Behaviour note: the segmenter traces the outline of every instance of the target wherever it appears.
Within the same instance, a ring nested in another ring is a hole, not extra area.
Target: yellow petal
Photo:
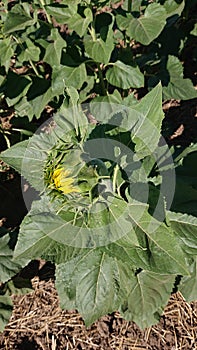
[[[70,175],[70,171],[66,170],[64,168],[60,168],[55,170],[52,176],[52,179],[57,190],[61,191],[65,194],[71,193],[74,192],[80,192],[78,191],[80,190],[73,186],[74,180],[72,177],[67,177]]]
[[[62,186],[63,187],[59,187],[59,190],[63,192],[65,194],[67,194],[75,192],[79,192],[79,190],[78,189],[74,187]]]

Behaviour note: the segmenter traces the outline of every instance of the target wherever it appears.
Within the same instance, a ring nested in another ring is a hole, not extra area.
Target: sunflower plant
[[[65,105],[44,128],[45,132],[40,130],[29,139],[13,146],[2,154],[3,160],[20,172],[36,190],[39,198],[32,198],[32,207],[22,222],[14,254],[14,262],[24,267],[31,259],[42,258],[56,263],[56,285],[62,307],[68,309],[78,309],[88,326],[103,315],[118,310],[125,319],[135,321],[142,329],[157,322],[172,291],[179,288],[188,301],[196,298],[195,275],[197,239],[196,234],[197,218],[194,216],[175,211],[177,202],[173,201],[174,191],[176,198],[175,174],[184,170],[184,159],[196,156],[196,145],[192,145],[183,152],[168,148],[160,134],[163,119],[162,104],[162,89],[160,83],[140,101],[128,107],[125,103],[97,103],[93,101],[88,105],[75,104]],[[93,116],[95,122],[89,122]]]

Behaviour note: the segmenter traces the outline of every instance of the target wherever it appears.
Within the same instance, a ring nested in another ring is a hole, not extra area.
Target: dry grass
[[[172,296],[159,323],[156,326],[148,328],[143,331],[138,328],[133,322],[128,322],[122,319],[118,313],[103,317],[97,322],[90,327],[86,328],[80,315],[75,311],[62,311],[59,306],[58,296],[52,280],[46,281],[40,281],[36,276],[33,280],[34,291],[28,295],[22,296],[14,296],[14,310],[11,319],[4,332],[0,337],[0,349],[8,350],[19,349],[64,350],[81,349],[92,350],[154,350],[158,349],[171,350],[193,350],[197,349],[197,302],[189,304],[185,301],[181,294],[177,293]]]

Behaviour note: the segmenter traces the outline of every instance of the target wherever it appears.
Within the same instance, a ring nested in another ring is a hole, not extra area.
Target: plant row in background
[[[173,289],[179,288],[188,301],[196,299],[196,250],[197,246],[196,231],[197,222],[196,215],[197,187],[195,165],[197,154],[196,143],[185,149],[175,147],[170,150],[159,144],[163,118],[162,99],[178,99],[185,100],[197,97],[192,81],[184,76],[184,67],[181,62],[187,46],[196,35],[196,26],[188,17],[189,9],[195,5],[195,1],[124,1],[122,5],[115,1],[73,1],[65,0],[60,2],[42,1],[22,1],[1,3],[0,78],[1,108],[12,109],[15,116],[23,118],[29,131],[34,123],[48,107],[57,113],[54,119],[56,126],[50,133],[37,135],[13,146],[2,154],[2,159],[22,174],[40,194],[40,200],[34,201],[31,210],[22,222],[17,243],[16,239],[17,233],[2,231],[0,244],[1,280],[4,284],[1,290],[0,303],[2,311],[0,315],[1,330],[9,318],[11,307],[10,289],[8,280],[32,259],[41,258],[56,262],[56,285],[63,307],[79,310],[89,325],[102,315],[118,309],[126,319],[132,319],[143,328],[156,322]],[[169,174],[174,174],[175,168],[177,177],[174,200],[170,212],[162,185]],[[111,159],[108,154],[96,157],[91,154],[88,144],[99,139],[111,142]],[[90,124],[83,104],[89,102],[87,109],[100,124]],[[125,157],[120,144],[131,151],[131,158]],[[134,95],[142,91],[145,96],[139,103]],[[195,48],[191,58],[195,63]],[[154,216],[159,201],[159,211]]]
[[[197,96],[192,83],[189,79],[184,77],[184,68],[181,61],[181,56],[189,43],[196,34],[195,19],[187,24],[187,12],[194,2],[190,1],[161,0],[153,1],[124,1],[122,6],[116,7],[117,1],[73,1],[65,0],[60,2],[44,1],[18,1],[10,3],[6,0],[1,6],[1,28],[0,47],[1,53],[0,64],[1,68],[0,73],[1,95],[9,107],[14,107],[15,113],[20,117],[28,116],[30,121],[34,117],[39,118],[47,104],[57,110],[69,96],[68,88],[73,87],[79,91],[79,101],[83,102],[94,96],[100,101],[101,96],[116,102],[124,98],[128,105],[131,98],[130,91],[144,87],[152,88],[161,80],[163,88],[163,98],[168,99],[178,99],[187,100]],[[192,54],[194,61],[196,52],[194,47]]]

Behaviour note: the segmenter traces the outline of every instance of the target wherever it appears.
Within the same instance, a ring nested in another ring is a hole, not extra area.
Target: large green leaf
[[[124,268],[121,278],[122,285],[121,285],[123,292],[127,292],[127,298],[120,308],[121,313],[124,318],[128,320],[132,320],[137,323],[140,328],[144,328],[157,323],[168,301],[174,285],[175,276],[166,274],[159,274],[148,271],[142,271],[135,276],[128,273],[129,269],[127,270]]]
[[[148,326],[157,322],[168,300],[174,284],[175,275],[159,274],[147,271],[143,271],[135,275],[135,267],[129,263],[123,262],[118,258],[114,258],[110,257],[100,249],[87,251],[81,255],[67,262],[57,266],[56,275],[56,285],[60,298],[62,308],[77,308],[80,312],[88,326],[101,316],[109,313],[119,307],[120,310],[125,318],[134,320],[141,328]]]
[[[118,87],[124,89],[128,89],[132,87],[139,88],[144,86],[144,77],[142,73],[140,71],[138,67],[135,67],[127,65],[120,61],[116,61],[115,63],[109,65],[113,65],[113,67],[108,69],[107,74],[106,72],[106,77],[110,84]]]
[[[69,296],[71,300],[75,298],[75,306],[83,316],[87,325],[91,324],[101,316],[111,312],[118,307],[117,299],[118,283],[118,277],[112,257],[111,258],[100,250],[89,250],[79,258],[78,258],[65,264],[58,265],[56,275],[56,286],[59,293],[61,305],[67,307],[68,303],[65,303],[65,293]]]
[[[178,238],[182,243],[182,247],[187,254],[193,255],[197,255],[197,218],[193,216],[185,214],[178,213],[168,212],[168,215],[169,221],[172,227]]]
[[[56,215],[50,203],[45,203],[45,210],[38,211],[34,210],[27,215],[22,224],[19,236],[19,240],[14,253],[18,256],[28,256],[27,251],[30,249],[34,254],[37,253],[35,246],[38,247],[38,252],[42,253],[45,241],[54,240],[54,245],[57,242],[69,247],[84,248],[105,245],[127,233],[132,226],[127,219],[128,213],[128,209],[126,203],[120,199],[112,198],[111,202],[99,201],[90,206],[88,216],[89,214],[89,220],[87,225],[86,219],[86,215],[80,216],[74,215],[73,211],[62,212],[63,220],[60,215]],[[24,236],[28,235],[31,228],[32,234],[25,240],[26,242],[24,246]],[[143,205],[138,208],[138,217],[142,210],[145,210]]]
[[[179,289],[183,295],[184,297],[188,302],[195,301],[197,300],[197,257],[195,256],[192,263],[190,263],[190,267],[189,268],[190,272],[190,276],[184,276],[181,280],[180,286]]]
[[[17,4],[14,6],[12,8],[8,13],[4,24],[4,32],[7,34],[12,33],[19,30],[23,30],[27,27],[35,23],[35,19],[31,17],[30,13],[30,9],[29,4],[25,3],[26,4]]]
[[[66,261],[80,254],[81,249],[59,243],[58,241],[53,238],[53,234],[47,234],[46,228],[42,228],[48,220],[51,224],[56,217],[57,222],[62,224],[62,220],[56,216],[51,214],[51,205],[48,199],[42,196],[42,199],[33,203],[31,210],[28,214],[24,219],[21,225],[18,239],[16,247],[14,253],[14,259],[17,261],[15,262],[24,260],[23,266],[31,259],[35,259],[39,257],[43,257],[43,259],[49,260],[57,263],[58,264]]]
[[[134,104],[130,107],[124,106],[124,101],[121,101],[117,92],[114,92],[113,95],[109,95],[106,97],[99,97],[92,101],[91,106],[91,111],[97,120],[101,122],[119,126],[125,129],[126,131],[131,130],[131,136],[136,145],[135,149],[138,159],[144,158],[145,156],[153,154],[157,148],[161,135],[161,127],[164,116],[162,109],[162,88],[160,83],[155,88],[146,95],[141,101]]]
[[[94,117],[100,122],[119,126],[123,128],[127,131],[131,130],[131,136],[136,145],[135,149],[138,159],[144,158],[148,155],[153,155],[157,148],[161,135],[161,127],[164,116],[162,109],[162,88],[160,83],[155,88],[150,91],[146,96],[141,99],[141,101],[134,104],[130,107],[125,106],[123,101],[121,101],[120,95],[116,91],[111,95],[97,98],[91,102],[91,111]]]
[[[39,119],[44,109],[53,98],[54,96],[54,94],[51,87],[49,87],[47,91],[40,95],[36,97],[32,100],[30,102],[31,107],[33,111],[33,115],[38,119]],[[18,107],[17,105],[16,108]]]
[[[40,210],[37,202],[38,209],[34,209],[27,215],[22,224],[15,252],[15,256],[20,257],[36,258],[41,254],[48,254],[49,246],[51,251],[51,244],[56,250],[56,244],[65,246],[72,251],[76,249],[87,248],[94,249],[94,247],[105,246],[113,242],[117,242],[111,245],[112,251],[110,254],[116,256],[118,246],[122,247],[120,250],[120,259],[125,259],[125,256],[131,254],[130,258],[134,266],[145,267],[148,255],[149,257],[149,268],[153,271],[161,273],[173,273],[187,274],[187,267],[185,261],[185,256],[177,243],[177,239],[167,227],[153,219],[146,211],[146,207],[144,204],[135,202],[128,205],[121,200],[117,199],[111,197],[108,201],[98,202],[91,206],[88,216],[90,217],[87,223],[86,215],[76,217],[71,211],[62,212],[62,218],[53,211],[50,203],[45,202],[45,209]]]
[[[69,87],[71,86],[77,89],[80,89],[87,78],[87,74],[85,64],[83,63],[78,66],[74,67],[65,66],[61,65],[53,67],[52,80],[52,90],[55,95],[62,94],[63,94],[65,87]]]
[[[149,260],[150,270],[156,272],[161,273],[176,274],[180,272],[180,274],[188,274],[188,271],[186,261],[185,262],[186,257],[178,243],[178,240],[171,230],[164,224],[160,223],[145,212],[141,219],[138,222],[134,221],[136,225],[136,234],[138,238],[140,245],[147,249],[147,253],[149,256]],[[135,220],[132,208],[132,215],[130,215],[131,220]]]
[[[117,17],[118,26],[123,30],[125,29],[127,34],[130,38],[134,39],[144,45],[148,45],[156,38],[157,38],[163,29],[166,23],[166,12],[164,7],[155,3],[148,5],[143,15],[137,18],[128,13],[126,18],[119,14]]]

